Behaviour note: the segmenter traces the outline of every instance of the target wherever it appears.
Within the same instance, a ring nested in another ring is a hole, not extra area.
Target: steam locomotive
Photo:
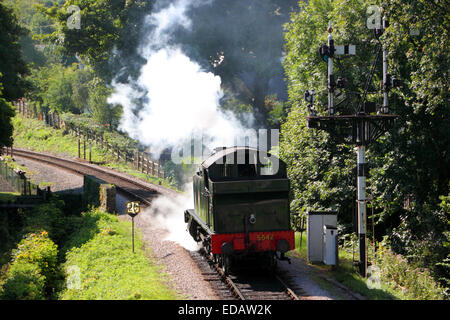
[[[286,164],[274,156],[251,147],[231,147],[218,150],[202,163],[193,178],[194,209],[185,210],[184,219],[190,234],[196,242],[201,242],[205,250],[221,267],[225,273],[229,273],[235,264],[245,259],[255,258],[270,271],[275,271],[277,260],[289,260],[284,254],[295,248],[294,233],[290,225],[289,194],[289,180],[286,174]]]

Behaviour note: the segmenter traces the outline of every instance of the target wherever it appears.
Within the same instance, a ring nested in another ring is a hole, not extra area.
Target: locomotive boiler
[[[249,147],[232,147],[218,150],[202,163],[193,178],[194,209],[185,210],[184,217],[190,234],[196,242],[201,242],[206,252],[228,273],[235,264],[242,263],[243,259],[255,258],[261,261],[261,264],[271,271],[275,269],[277,260],[289,260],[284,254],[295,247],[294,234],[290,224],[289,195],[289,180],[287,176],[285,163],[274,157],[257,149]]]

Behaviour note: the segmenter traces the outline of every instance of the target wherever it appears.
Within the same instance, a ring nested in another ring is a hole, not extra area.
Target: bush
[[[45,299],[45,276],[42,275],[39,268],[36,264],[23,262],[25,263],[17,263],[12,265],[9,271],[7,279],[3,287],[3,293],[1,297],[2,299],[11,300],[41,300]]]
[[[32,233],[27,235],[18,245],[17,249],[13,250],[13,257],[3,289],[3,299],[43,299],[50,296],[54,288],[57,287],[58,276],[57,257],[58,252],[56,244],[50,239],[46,230],[39,233]]]
[[[428,269],[421,269],[411,264],[400,255],[394,254],[390,248],[385,242],[380,242],[376,257],[376,263],[380,269],[380,275],[381,281],[396,289],[400,289],[408,299],[430,300],[445,299],[445,291],[433,278]]]
[[[34,208],[26,218],[25,223],[24,233],[40,233],[45,231],[52,240],[56,243],[61,243],[66,234],[66,219],[62,209],[64,206],[64,202],[60,200],[52,200],[51,202],[40,205]]]

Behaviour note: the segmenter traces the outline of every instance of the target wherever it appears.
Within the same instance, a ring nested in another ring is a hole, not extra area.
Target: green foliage
[[[384,242],[380,242],[377,252],[375,262],[380,269],[380,277],[381,281],[398,290],[402,291],[405,296],[409,299],[432,300],[440,300],[445,298],[445,290],[433,278],[429,270],[420,268],[417,266],[408,262],[405,258],[392,252],[388,245]]]
[[[23,96],[24,92],[28,86],[27,82],[24,80],[24,76],[27,74],[28,70],[22,57],[19,42],[20,37],[27,32],[18,23],[17,19],[12,10],[7,7],[2,3],[0,3],[0,45],[0,63],[0,80],[3,84],[4,88],[2,96],[8,101],[12,101]]]
[[[2,299],[43,299],[49,296],[56,285],[59,273],[57,263],[57,255],[58,253],[57,246],[50,240],[46,231],[39,233],[33,233],[29,234],[21,241],[13,252],[12,257],[12,262],[3,287]]]
[[[54,198],[52,201],[38,206],[32,209],[29,215],[24,218],[24,224],[25,224],[23,232],[28,233],[32,232],[37,233],[43,232],[48,233],[49,238],[57,244],[62,242],[66,236],[67,227],[65,217],[63,210],[64,206],[64,202]]]
[[[340,222],[349,227],[352,220],[355,186],[354,179],[355,155],[351,145],[339,143],[334,134],[307,128],[305,118],[308,113],[303,97],[305,91],[313,88],[318,93],[326,93],[326,74],[327,66],[320,58],[317,52],[318,46],[326,41],[328,24],[331,19],[333,26],[333,34],[336,43],[351,43],[366,50],[358,50],[358,55],[341,62],[341,66],[337,71],[351,83],[348,92],[358,92],[357,87],[363,85],[370,68],[370,60],[374,45],[368,41],[372,36],[365,24],[366,1],[310,1],[306,3],[300,3],[300,12],[291,15],[291,22],[285,25],[286,53],[284,64],[288,82],[289,102],[291,108],[285,122],[281,125],[280,156],[288,165],[288,172],[291,179],[293,199],[291,210],[302,216],[309,209],[332,209],[338,211]],[[319,113],[325,111],[327,100],[326,94],[318,94],[316,107]],[[356,103],[358,97],[348,93],[349,105]],[[337,110],[344,115],[349,110]]]
[[[139,238],[135,239],[135,254],[132,253],[130,239],[130,224],[119,223],[117,217],[93,210],[85,213],[78,226],[69,243],[72,248],[66,254],[67,259],[63,266],[68,273],[70,267],[75,265],[79,271],[78,275],[68,274],[68,277],[79,276],[79,289],[75,286],[68,288],[61,292],[60,299],[90,299],[172,299],[177,297],[164,287],[159,269],[149,264],[148,259],[141,248],[142,244]]]
[[[351,223],[353,195],[355,188],[353,181],[353,169],[355,162],[351,147],[344,145],[337,145],[327,140],[329,135],[324,132],[309,130],[306,126],[305,113],[297,108],[290,112],[285,123],[281,127],[280,149],[279,153],[281,158],[288,164],[288,174],[291,180],[291,191],[292,195],[291,212],[295,213],[300,216],[304,216],[308,210],[338,210],[341,223]]]
[[[152,1],[139,1],[135,0],[127,1],[103,0],[96,1],[84,0],[69,0],[60,5],[56,4],[49,8],[41,7],[40,11],[55,22],[57,30],[44,39],[55,43],[64,38],[62,45],[65,53],[74,56],[78,54],[82,60],[88,62],[93,67],[96,74],[109,82],[122,65],[133,65],[135,61],[140,61],[137,50],[141,26],[140,22],[151,7]],[[69,29],[67,22],[71,14],[67,10],[73,4],[80,8],[81,21],[80,29]],[[116,56],[114,48],[124,53],[123,58]],[[110,58],[115,62],[110,64]]]
[[[100,79],[94,79],[89,91],[89,108],[91,112],[93,119],[99,124],[109,127],[110,131],[117,128],[122,114],[122,107],[119,105],[111,105],[107,103],[107,100],[113,91],[112,89],[106,87],[101,83]]]
[[[72,135],[68,135],[64,130],[60,130],[47,126],[44,122],[34,119],[23,118],[19,115],[16,115],[13,120],[14,130],[14,142],[16,146],[40,152],[48,152],[65,156],[76,157],[78,156],[78,139]],[[94,144],[92,147],[92,161],[97,162],[105,162],[112,161],[116,158],[105,150],[98,147]],[[86,153],[88,156],[88,147]]]
[[[12,8],[15,14],[18,18],[18,22],[23,26],[29,28],[33,34],[38,34],[43,32],[48,33],[53,30],[52,25],[51,27],[52,21],[44,16],[42,13],[38,11],[36,7],[40,5],[48,6],[53,4],[59,2],[58,0],[4,0],[5,4]]]
[[[450,111],[448,100],[449,77],[448,73],[450,61],[448,57],[449,38],[448,33],[448,15],[443,4],[434,2],[417,0],[406,3],[402,1],[393,1],[385,8],[391,21],[390,26],[387,30],[384,41],[388,49],[391,73],[402,79],[404,85],[391,96],[392,109],[398,116],[395,127],[386,138],[373,146],[370,151],[373,156],[374,168],[371,188],[382,220],[389,221],[399,217],[399,225],[392,232],[392,247],[394,251],[405,254],[409,260],[417,263],[422,267],[429,267],[436,278],[448,278],[450,273],[434,266],[449,255],[449,248],[444,246],[449,218],[448,214],[439,207],[441,196],[448,195],[450,179],[450,157],[448,151],[450,140]],[[403,206],[405,200],[409,200],[409,205]]]
[[[9,271],[8,277],[3,287],[3,291],[0,296],[2,300],[45,300],[45,276],[42,275],[39,268],[36,264],[28,263],[18,263],[12,265]]]
[[[185,184],[189,182],[194,174],[198,167],[197,165],[188,163],[187,164],[182,161],[181,164],[175,164],[173,161],[169,160],[164,163],[163,169],[164,169],[165,178],[169,183],[172,188],[176,188],[182,190]]]
[[[285,111],[285,103],[281,101],[278,101],[277,98],[276,94],[267,96],[266,97],[264,105],[267,112],[267,121],[270,127],[273,128],[280,128],[281,122],[282,124],[285,120],[286,116]]]
[[[36,37],[40,34],[48,34],[54,32],[54,27],[52,21],[43,14],[35,9],[37,5],[48,5],[53,3],[55,1],[47,0],[4,0],[5,4],[12,9],[17,17],[18,22],[22,28],[28,31],[27,33],[22,35],[19,42],[21,47],[24,61],[32,67],[45,65],[49,58],[49,51],[47,47],[40,42]]]
[[[86,134],[89,133],[93,133],[99,136],[103,136],[104,142],[119,148],[123,152],[133,153],[138,147],[138,142],[130,138],[124,133],[120,133],[114,130],[111,130],[109,125],[104,123],[100,123],[95,120],[90,116],[86,114],[76,115],[69,113],[65,113],[60,116],[65,122],[67,127],[75,130],[79,129]]]
[[[208,61],[207,68],[221,77],[224,84],[230,88],[244,104],[252,104],[256,120],[265,123],[267,115],[264,102],[267,95],[271,94],[270,81],[278,85],[282,83],[283,73],[281,62],[283,41],[282,26],[289,18],[289,13],[298,1],[294,0],[230,0],[228,1],[214,1],[208,5],[198,6],[191,9],[188,14],[192,22],[192,27],[187,30],[180,30],[175,34],[176,40],[186,45],[190,50],[191,56],[196,55],[198,61]]]
[[[82,70],[75,64],[69,67],[65,67],[60,64],[54,64],[33,70],[30,80],[33,84],[34,89],[30,96],[34,101],[40,102],[40,109],[43,111],[48,111],[60,113],[66,112],[79,113],[83,112],[86,107],[87,102],[87,98],[84,87],[87,86],[85,82],[89,75],[88,71]]]
[[[448,228],[448,216],[439,207],[439,196],[448,194],[450,160],[448,150],[449,141],[448,72],[448,18],[442,5],[434,2],[416,0],[407,3],[400,1],[391,1],[385,7],[390,26],[381,40],[388,50],[389,71],[404,82],[404,87],[390,91],[390,111],[398,116],[393,128],[375,143],[371,144],[366,155],[366,160],[371,168],[367,183],[368,194],[373,200],[377,236],[392,235],[392,249],[422,267],[429,267],[434,277],[448,277],[436,265],[447,257],[448,249],[443,244],[446,239],[445,232]],[[356,44],[357,55],[340,61],[335,59],[335,73],[345,78],[349,84],[343,91],[348,98],[348,106],[337,107],[337,114],[350,114],[354,113],[373,59],[376,46],[372,31],[366,28],[367,8],[371,5],[381,3],[362,0],[314,0],[300,4],[300,12],[291,15],[291,22],[285,26],[286,54],[284,65],[288,82],[290,112],[281,128],[280,156],[287,162],[294,198],[290,209],[301,215],[309,208],[339,209],[339,221],[349,228],[353,211],[355,188],[355,155],[351,146],[334,139],[340,132],[327,133],[307,128],[305,118],[308,113],[302,94],[310,88],[317,92],[317,111],[324,115],[327,104],[326,85],[326,65],[317,53],[318,46],[326,42],[328,22],[332,22],[335,44]],[[368,101],[376,101],[380,98],[379,85],[381,66],[378,60],[377,73],[369,87]],[[413,36],[412,29],[420,30],[419,36]],[[345,227],[344,232],[351,231]]]
[[[0,81],[0,123],[2,124],[0,127],[0,149],[4,146],[10,147],[13,142],[12,134],[13,136],[13,126],[11,121],[15,114],[15,109],[13,105],[6,100],[3,96],[3,87]],[[0,72],[0,79],[2,74]]]

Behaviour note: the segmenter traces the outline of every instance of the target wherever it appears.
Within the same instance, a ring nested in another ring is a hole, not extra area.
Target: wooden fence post
[[[139,162],[140,158],[139,151],[136,152],[137,164],[137,169],[139,172]]]

